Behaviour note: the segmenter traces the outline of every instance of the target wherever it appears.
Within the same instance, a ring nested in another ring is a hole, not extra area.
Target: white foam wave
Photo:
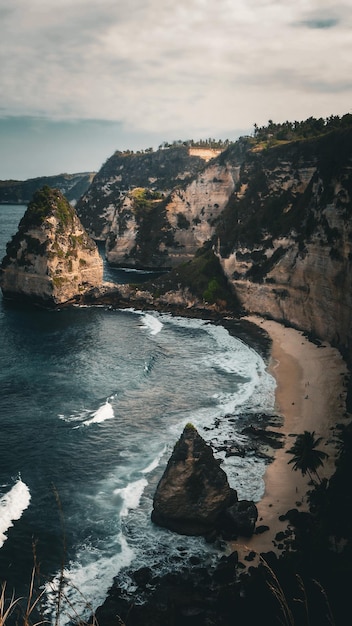
[[[201,360],[201,367],[208,368],[214,367],[230,374],[235,374],[242,378],[234,393],[220,393],[212,397],[217,401],[219,418],[229,413],[235,413],[239,408],[243,409],[246,403],[250,401],[252,410],[272,411],[274,406],[276,381],[267,371],[267,367],[262,357],[239,338],[232,336],[226,328],[220,325],[215,325],[205,320],[192,319],[177,317],[168,317],[168,321],[176,326],[187,328],[202,328],[214,342],[214,351],[208,351],[206,356]]]
[[[107,593],[112,584],[114,577],[119,573],[121,569],[130,565],[134,557],[134,552],[120,532],[116,540],[116,544],[102,556],[101,552],[89,546],[85,546],[78,554],[76,561],[63,571],[64,586],[62,592],[62,602],[58,624],[61,626],[78,621],[78,617],[83,619],[89,616],[106,598]],[[53,580],[45,585],[45,594],[47,601],[46,612],[52,619],[52,623],[56,622],[56,615],[57,599],[60,587],[60,573]]]
[[[223,327],[213,325],[206,321],[172,317],[166,314],[149,314],[131,309],[131,313],[139,315],[138,322],[155,335],[164,326],[164,331],[158,339],[158,344],[169,346],[169,327],[173,325],[191,329],[189,342],[185,342],[185,350],[194,338],[196,346],[191,356],[191,364],[201,371],[208,368],[216,371],[215,381],[219,373],[225,372],[226,390],[209,385],[209,402],[188,412],[187,406],[176,413],[182,421],[168,420],[167,433],[162,432],[162,444],[175,441],[186,423],[191,421],[207,441],[213,445],[217,459],[223,457],[223,467],[227,474],[231,485],[238,490],[240,498],[258,500],[263,492],[264,460],[250,457],[225,457],[225,452],[221,452],[224,442],[231,441],[245,444],[245,437],[237,434],[234,420],[245,411],[262,410],[273,410],[275,382],[266,371],[265,362],[257,353],[240,340],[234,337]],[[129,449],[121,452],[121,464],[126,458],[126,465],[118,466],[101,486],[96,501],[102,518],[112,520],[114,540],[110,534],[104,541],[104,548],[88,548],[79,550],[75,564],[65,573],[68,580],[87,598],[97,606],[105,598],[104,587],[108,589],[114,576],[126,565],[135,568],[143,562],[150,566],[162,553],[162,565],[166,570],[175,566],[171,558],[173,548],[168,534],[156,533],[150,521],[151,489],[146,476],[158,466],[170,443],[159,453],[157,447],[152,451],[141,443],[141,449],[147,450],[144,460],[145,466],[141,471],[141,453],[132,462]],[[123,537],[115,533],[115,524],[127,529],[129,546]],[[110,559],[110,554],[115,554],[117,538],[122,546],[122,553]],[[171,350],[178,354],[182,347],[181,343],[174,344],[171,336]],[[72,601],[75,607],[81,599],[73,589]],[[92,423],[94,415],[85,413],[84,422]],[[194,543],[195,555],[204,548]],[[145,370],[149,372],[152,362],[145,363]],[[127,484],[132,476],[141,478]],[[120,571],[119,584],[125,572]],[[164,413],[169,413],[169,403]],[[182,539],[182,544],[174,543],[183,546],[186,540]],[[227,414],[231,414],[231,419],[226,419]],[[97,591],[103,598],[97,597]],[[212,395],[217,388],[217,395]]]
[[[151,335],[155,335],[159,333],[163,327],[163,323],[155,316],[148,313],[142,315],[142,322],[143,326],[149,330]]]
[[[93,413],[91,418],[83,422],[83,425],[87,426],[96,423],[101,423],[107,420],[114,418],[114,411],[109,399]]]
[[[143,275],[146,274],[155,274],[155,270],[144,270],[133,268],[126,267],[122,267],[116,268],[113,267],[109,268],[109,269],[117,271],[122,271],[128,273],[134,273]]]
[[[85,409],[78,411],[73,412],[72,414],[68,416],[63,414],[58,415],[59,419],[69,423],[72,422],[79,422],[81,423],[73,428],[79,428],[83,426],[88,426],[95,423],[101,423],[107,420],[112,419],[115,417],[114,411],[110,401],[116,396],[112,395],[106,400],[104,404],[100,406],[97,410],[93,411],[89,409]]]
[[[6,533],[9,528],[13,526],[13,522],[20,519],[24,510],[27,509],[30,503],[31,495],[28,487],[19,477],[14,486],[5,494],[0,499],[0,548],[7,538]]]
[[[145,468],[142,470],[141,471],[142,474],[147,474],[151,472],[158,467],[159,464],[161,459],[166,451],[166,446],[165,446],[158,456]]]
[[[144,478],[140,479],[140,480],[130,483],[124,488],[118,488],[114,490],[114,495],[122,497],[123,503],[122,508],[120,513],[121,517],[126,517],[130,509],[134,509],[138,507],[140,500],[144,490],[148,483],[148,481]]]

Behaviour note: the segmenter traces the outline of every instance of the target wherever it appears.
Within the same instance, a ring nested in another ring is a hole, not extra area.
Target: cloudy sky
[[[253,130],[254,122],[261,126],[271,119],[276,122],[352,112],[352,0],[170,0],[0,0],[0,179],[13,178],[21,179],[37,176],[99,169],[101,165],[116,149],[157,147],[164,140],[212,137],[234,139]]]

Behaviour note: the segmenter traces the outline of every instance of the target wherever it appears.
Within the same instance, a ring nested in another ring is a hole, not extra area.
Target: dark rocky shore
[[[254,555],[250,553],[244,563],[239,563],[237,553],[233,552],[230,556],[223,556],[217,566],[211,569],[196,565],[190,570],[185,566],[181,572],[168,574],[162,577],[155,577],[150,569],[139,570],[133,573],[137,588],[135,596],[143,599],[136,601],[126,598],[123,591],[119,588],[117,582],[113,585],[105,602],[96,612],[96,617],[100,626],[123,623],[129,626],[181,626],[189,624],[193,626],[229,626],[235,623],[263,623],[263,615],[274,614],[275,603],[267,585],[270,575],[270,570],[267,564],[258,569],[250,566]],[[276,558],[271,553],[267,558],[267,563]]]

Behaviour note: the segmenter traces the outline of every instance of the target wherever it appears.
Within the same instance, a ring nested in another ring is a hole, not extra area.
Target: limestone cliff
[[[77,212],[88,233],[96,240],[106,240],[111,230],[111,225],[114,220],[113,234],[120,236],[118,225],[121,211],[121,218],[124,222],[126,209],[125,203],[130,191],[136,188],[143,188],[152,192],[158,192],[164,199],[178,184],[192,179],[205,165],[204,155],[190,154],[190,150],[184,146],[172,146],[165,149],[151,150],[141,153],[116,151],[105,163],[95,177],[93,183],[77,204]]]
[[[183,274],[191,273],[194,286],[196,282],[192,264],[202,246],[213,251],[217,255],[232,290],[243,309],[284,321],[332,342],[347,351],[352,351],[352,298],[351,294],[352,226],[352,116],[347,115],[340,119],[331,118],[326,129],[323,120],[310,119],[297,127],[316,129],[316,135],[295,135],[295,124],[290,125],[289,136],[268,134],[265,141],[250,137],[242,138],[211,160],[191,167],[181,149],[159,151],[152,155],[116,155],[106,163],[80,207],[95,236],[107,238],[106,255],[109,262],[117,265],[144,268],[186,268]],[[185,303],[188,307],[192,299],[187,283],[180,281],[175,273],[172,291],[187,294]],[[158,293],[164,296],[166,281],[162,278],[149,296],[155,301]],[[195,294],[205,298],[217,286],[209,281]],[[220,299],[229,303],[230,298],[222,295]]]
[[[7,253],[2,262],[0,280],[0,285],[5,297],[16,298],[25,298],[31,301],[50,306],[63,303],[101,284],[103,279],[103,264],[96,245],[84,229],[73,208],[59,191],[46,187],[35,193],[19,225],[18,231],[7,246]]]
[[[186,180],[174,180],[174,189],[167,195],[154,192],[154,202],[141,204],[140,197],[136,200],[136,189],[125,195],[124,199],[114,213],[106,246],[106,258],[112,264],[123,266],[172,268],[192,258],[198,249],[213,238],[217,220],[227,205],[238,179],[241,163],[247,148],[247,141],[238,141],[230,153],[232,158],[233,152],[237,157],[228,159],[219,157],[210,160],[202,170]],[[153,201],[150,190],[144,189],[145,201],[149,197]]]
[[[128,194],[114,216],[106,247],[106,256],[109,263],[124,266],[172,268],[193,257],[197,250],[214,236],[216,220],[224,209],[234,188],[238,169],[215,164],[209,166],[191,182],[187,185],[178,187],[165,200],[158,194],[142,189],[135,189]]]
[[[223,268],[243,306],[246,310],[287,322],[350,351],[352,344],[351,326],[352,316],[351,264],[352,260],[352,128],[342,131],[331,133],[314,140],[297,142],[263,151],[249,152],[240,172],[237,187],[217,225],[217,249]]]
[[[243,309],[286,322],[331,342],[348,352],[352,351],[352,287],[351,283],[352,239],[352,130],[351,126],[313,138],[262,146],[249,139],[243,139],[226,150],[185,186],[176,188],[157,209],[144,214],[144,227],[135,219],[128,205],[130,220],[124,234],[118,235],[117,226],[107,256],[119,263],[139,264],[144,256],[161,267],[179,267],[192,277],[193,285],[197,282],[193,272],[197,249],[204,244],[212,247],[235,294]],[[188,293],[186,307],[190,302],[186,275],[180,288],[175,274],[177,292]],[[154,288],[154,293],[164,294],[166,281],[163,277]],[[205,284],[202,296],[210,293]],[[229,303],[229,297],[222,295],[220,299]]]

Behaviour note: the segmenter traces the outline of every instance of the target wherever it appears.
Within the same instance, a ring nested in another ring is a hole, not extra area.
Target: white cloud
[[[180,137],[210,134],[220,136],[228,128],[251,128],[254,122],[263,123],[269,119],[301,119],[310,115],[342,114],[350,110],[352,90],[352,46],[350,9],[347,4],[334,5],[328,0],[178,0],[128,0],[61,0],[60,4],[53,0],[7,0],[1,7],[0,115],[37,115],[67,119],[104,119],[121,121],[126,128],[148,132],[169,131]]]

